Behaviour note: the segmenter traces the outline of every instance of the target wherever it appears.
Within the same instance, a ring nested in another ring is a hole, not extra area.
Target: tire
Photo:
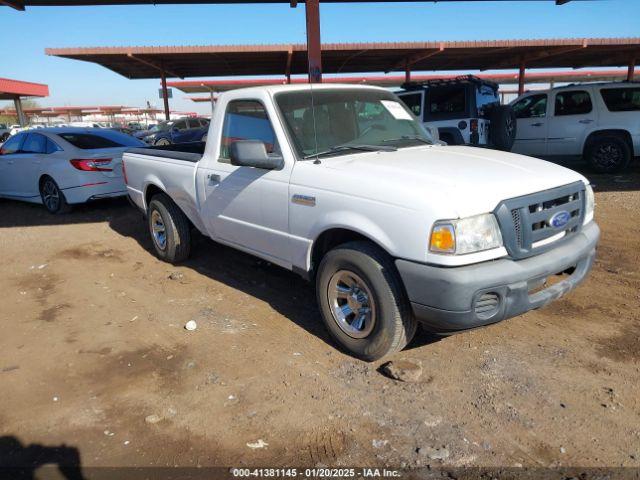
[[[10,136],[11,135],[7,132],[6,132],[0,136],[0,143],[4,143]]]
[[[171,141],[170,140],[165,138],[161,138],[154,142],[154,145],[157,146],[164,146],[171,145]]]
[[[631,149],[628,143],[621,137],[617,135],[603,135],[597,137],[590,141],[585,149],[585,157],[587,161],[594,170],[599,173],[611,173],[620,171],[624,169],[629,165],[632,155]]]
[[[504,151],[511,151],[516,137],[517,121],[514,111],[509,105],[496,105],[491,111],[489,116],[490,120],[489,135],[489,139],[493,148]]]
[[[155,194],[148,205],[147,218],[149,230],[154,248],[157,255],[160,259],[172,263],[178,263],[185,260],[189,257],[191,246],[191,242],[190,225],[188,219],[175,203],[166,194]]]
[[[417,323],[412,313],[400,279],[392,260],[386,253],[371,243],[363,241],[356,241],[341,245],[328,252],[321,261],[316,279],[316,291],[317,299],[325,325],[335,342],[353,356],[368,361],[374,361],[404,348],[415,334]],[[346,307],[352,312],[343,317],[335,312],[336,307]],[[357,319],[352,308],[357,309],[359,313],[366,309],[370,310]],[[337,296],[338,290],[342,292],[342,299]],[[356,324],[362,318],[362,322]]]
[[[63,192],[62,192],[53,178],[47,176],[41,180],[39,189],[42,202],[47,211],[52,214],[61,214],[69,212],[71,208],[67,202]]]

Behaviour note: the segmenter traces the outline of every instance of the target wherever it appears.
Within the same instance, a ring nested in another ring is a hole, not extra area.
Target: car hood
[[[456,213],[462,217],[492,211],[501,201],[579,181],[588,182],[583,176],[571,170],[549,162],[521,155],[481,148],[454,146],[438,146],[434,145],[402,149],[391,152],[370,152],[323,158],[320,163],[324,168],[349,174],[332,177],[333,187],[346,193],[374,199],[400,205],[421,208],[420,203],[425,202],[433,206],[434,201],[454,207]]]

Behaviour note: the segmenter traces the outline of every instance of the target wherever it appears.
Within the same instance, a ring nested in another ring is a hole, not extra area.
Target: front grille
[[[585,188],[583,182],[579,181],[568,185],[508,200],[501,202],[494,212],[499,222],[506,249],[511,256],[518,259],[541,253],[556,245],[558,241],[565,239],[581,229],[584,215]],[[552,219],[559,215],[568,217],[568,221],[563,226],[553,226]]]

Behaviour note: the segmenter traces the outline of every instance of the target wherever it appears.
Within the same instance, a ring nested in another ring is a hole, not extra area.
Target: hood
[[[379,200],[380,188],[384,189],[386,201],[405,206],[410,205],[419,208],[421,201],[433,205],[434,201],[453,206],[458,215],[462,217],[492,211],[501,201],[578,181],[588,182],[583,176],[571,170],[549,162],[521,155],[489,149],[457,146],[438,146],[434,145],[402,149],[392,152],[370,152],[321,159],[322,165],[328,169],[345,172],[353,172],[353,175],[341,176],[356,178],[358,184],[376,187],[353,190],[353,185],[348,186],[351,195],[358,190],[365,190],[364,196],[377,195]]]

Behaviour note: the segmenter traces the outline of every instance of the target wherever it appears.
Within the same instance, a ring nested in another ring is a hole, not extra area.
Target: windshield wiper
[[[423,137],[416,135],[403,135],[403,136],[393,139],[389,139],[382,141],[386,143],[391,142],[398,142],[404,140],[414,140],[419,141],[425,144],[432,145],[433,145],[433,142]]]
[[[353,150],[370,152],[381,151],[386,151],[388,152],[397,150],[397,148],[392,146],[373,145],[359,144],[354,145],[339,145],[331,147],[327,150],[312,154],[307,155],[302,158],[305,159],[309,159],[332,154],[344,151],[348,151]]]

